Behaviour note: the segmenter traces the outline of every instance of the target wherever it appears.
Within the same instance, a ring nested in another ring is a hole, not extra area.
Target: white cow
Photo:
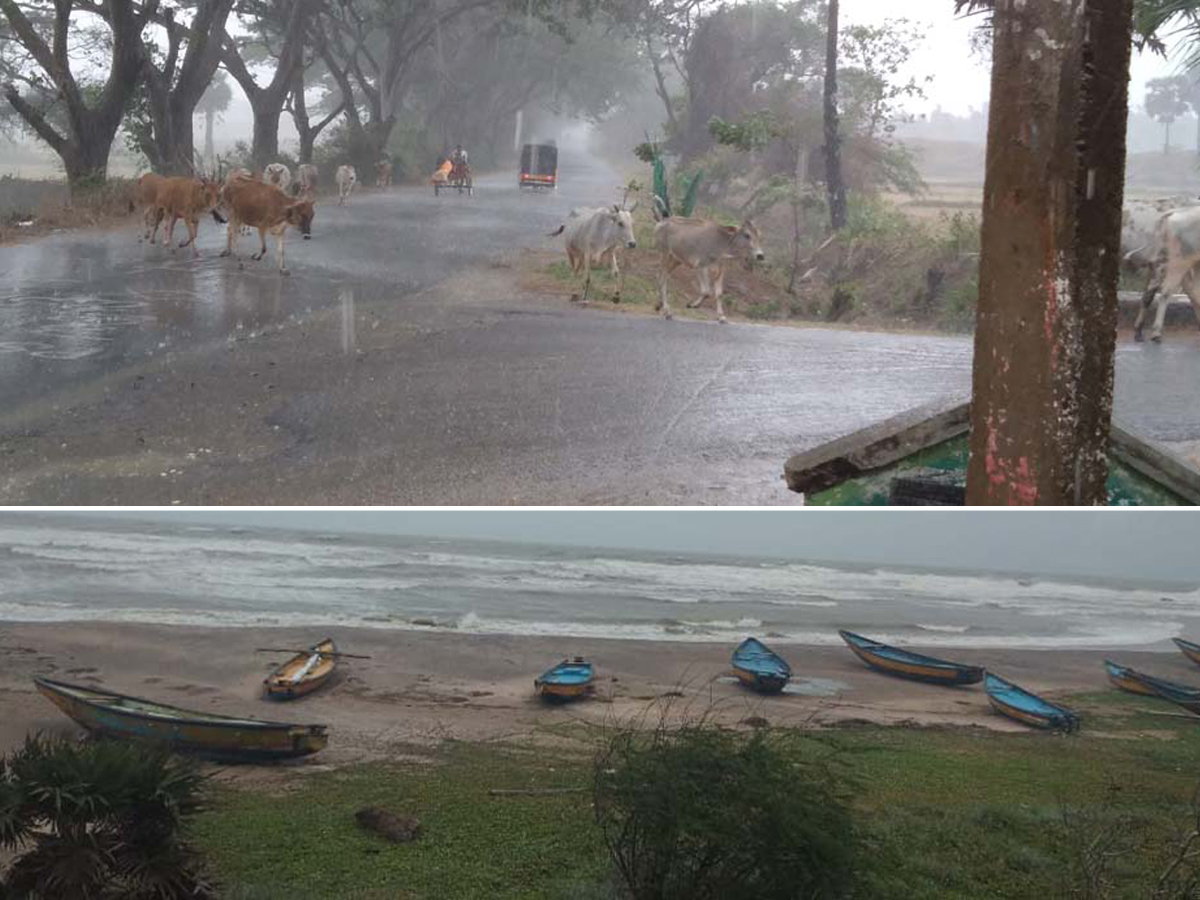
[[[1181,289],[1186,293],[1200,323],[1200,285],[1196,285],[1196,268],[1200,263],[1200,204],[1166,212],[1159,219],[1152,248],[1153,269],[1134,328],[1136,340],[1141,340],[1145,315],[1150,306],[1158,301],[1151,339],[1156,342],[1161,341],[1167,306],[1170,297]]]
[[[357,176],[354,167],[349,165],[342,165],[337,168],[335,175],[335,182],[337,186],[339,194],[339,205],[344,205],[346,200],[355,188],[357,181]]]
[[[719,322],[726,323],[722,297],[725,266],[729,259],[764,260],[759,228],[748,218],[739,227],[723,226],[710,220],[699,218],[670,217],[660,221],[655,227],[655,244],[662,254],[662,266],[660,274],[660,298],[656,309],[663,309],[667,320],[672,318],[667,296],[669,276],[676,267],[683,265],[697,272],[700,294],[688,307],[695,308],[708,296],[712,296],[716,304]]]
[[[288,194],[292,180],[292,176],[290,170],[287,165],[278,162],[267,165],[264,170],[263,177],[264,182],[273,185]]]
[[[297,169],[297,182],[300,196],[310,196],[315,192],[319,179],[319,171],[316,165],[310,164],[300,164]]]
[[[584,288],[582,296],[575,294],[571,299],[586,303],[590,286],[592,262],[602,263],[604,255],[612,252],[612,273],[615,278],[621,275],[617,259],[619,248],[636,248],[632,216],[637,207],[636,203],[628,210],[615,204],[611,207],[571,209],[570,220],[549,236],[556,236],[565,232],[565,248],[574,275],[584,274]],[[623,283],[623,275],[613,297],[613,303],[619,302]]]

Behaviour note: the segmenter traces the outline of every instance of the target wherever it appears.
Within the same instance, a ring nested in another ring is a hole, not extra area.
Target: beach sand
[[[33,688],[34,674],[106,688],[195,710],[331,726],[327,750],[285,768],[327,767],[420,754],[445,739],[530,741],[548,736],[543,726],[577,722],[601,724],[642,714],[657,700],[682,687],[683,696],[671,699],[675,709],[707,710],[731,725],[759,717],[776,726],[818,726],[850,721],[892,724],[972,726],[1002,731],[1020,731],[1023,727],[991,712],[982,688],[947,688],[902,680],[870,671],[843,646],[774,645],[789,660],[797,676],[785,694],[767,698],[745,690],[729,678],[730,645],[440,633],[374,629],[337,629],[331,632],[343,652],[370,655],[370,660],[343,660],[333,682],[309,697],[281,704],[261,698],[262,678],[287,654],[255,653],[255,647],[306,647],[325,635],[278,628],[211,628],[115,623],[0,624],[0,754],[12,749],[30,732],[77,733],[77,727]],[[937,655],[988,666],[1029,688],[1049,695],[1106,689],[1102,651],[940,650]],[[534,697],[532,679],[567,654],[587,655],[597,666],[597,696],[565,706],[548,706]],[[1115,655],[1123,662],[1177,680],[1200,682],[1200,673],[1178,653],[1121,651]]]

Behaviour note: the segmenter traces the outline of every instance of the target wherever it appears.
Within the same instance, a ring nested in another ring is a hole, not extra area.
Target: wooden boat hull
[[[792,674],[791,666],[778,654],[761,642],[749,637],[733,652],[731,661],[733,673],[744,686],[763,694],[776,694],[781,692],[790,681]]]
[[[1148,684],[1136,676],[1140,673],[1106,660],[1105,665],[1109,682],[1114,686],[1124,691],[1145,696],[1158,696],[1157,692]]]
[[[1185,656],[1194,663],[1200,666],[1200,645],[1180,638],[1174,638],[1173,641]]]
[[[1156,678],[1107,660],[1105,664],[1110,682],[1121,689],[1136,694],[1159,697],[1174,703],[1200,716],[1200,689]]]
[[[550,669],[534,680],[535,690],[542,699],[551,702],[565,702],[589,696],[595,691],[594,681],[595,675],[593,666],[584,660],[576,659],[575,661],[565,660]]]
[[[1010,682],[989,673],[985,676],[985,688],[990,704],[999,713],[1029,726],[1049,730],[1075,731],[1078,727],[1078,717],[1070,710],[1052,703]]]
[[[326,639],[310,648],[310,653],[298,654],[275,669],[264,681],[264,693],[270,699],[286,701],[310,694],[326,684],[334,675],[336,667],[336,657],[325,657],[297,681],[292,680],[296,672],[302,672],[314,652],[321,651],[327,653],[337,652],[335,642],[331,639]]]
[[[72,719],[90,732],[112,737],[162,743],[176,750],[218,759],[251,760],[282,759],[305,756],[320,751],[329,743],[325,726],[266,722],[198,713],[98,689],[35,677],[34,682],[38,690]]]
[[[870,667],[894,676],[930,683],[954,686],[976,684],[983,680],[984,670],[980,667],[963,665],[901,650],[863,637],[841,629],[839,634],[855,654]]]

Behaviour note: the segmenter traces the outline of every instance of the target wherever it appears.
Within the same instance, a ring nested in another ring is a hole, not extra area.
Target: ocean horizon
[[[879,639],[923,645],[1026,648],[1166,646],[1172,636],[1200,633],[1200,587],[1065,574],[939,569],[776,558],[354,533],[94,518],[25,513],[0,515],[0,622],[109,621],[233,627],[368,627],[484,634],[515,634],[673,641],[733,642],[751,634],[784,643],[839,643],[837,628],[863,631]]]

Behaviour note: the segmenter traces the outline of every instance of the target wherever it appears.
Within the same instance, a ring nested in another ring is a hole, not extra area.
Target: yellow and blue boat
[[[1174,642],[1184,655],[1193,662],[1200,666],[1200,645],[1181,638],[1173,638]]]
[[[328,741],[326,726],[280,723],[195,712],[94,687],[75,685],[35,676],[34,681],[38,690],[72,719],[90,732],[112,737],[162,743],[174,750],[219,759],[252,760],[293,758],[309,755],[324,748]]]
[[[554,701],[567,701],[589,695],[594,692],[595,671],[592,663],[580,656],[573,659],[566,659],[551,668],[534,680],[535,689],[543,699]]]
[[[299,653],[275,669],[264,681],[264,692],[269,699],[288,700],[303,696],[316,690],[328,682],[336,669],[337,653],[335,642],[328,638],[303,653]]]
[[[1048,701],[988,671],[985,676],[984,687],[991,705],[1000,713],[1015,720],[1034,727],[1072,732],[1079,728],[1079,717],[1068,709]]]
[[[966,685],[979,683],[983,679],[984,671],[982,667],[964,665],[899,649],[845,630],[839,630],[839,634],[854,653],[868,665],[885,673],[914,680],[946,685]]]
[[[761,642],[754,638],[747,638],[734,650],[731,661],[734,673],[742,684],[762,693],[780,693],[791,679],[792,670],[789,664],[778,654]]]
[[[1105,665],[1110,683],[1119,688],[1128,692],[1148,696],[1156,696],[1173,702],[1194,713],[1200,714],[1200,688],[1169,681],[1145,674],[1105,659]]]

